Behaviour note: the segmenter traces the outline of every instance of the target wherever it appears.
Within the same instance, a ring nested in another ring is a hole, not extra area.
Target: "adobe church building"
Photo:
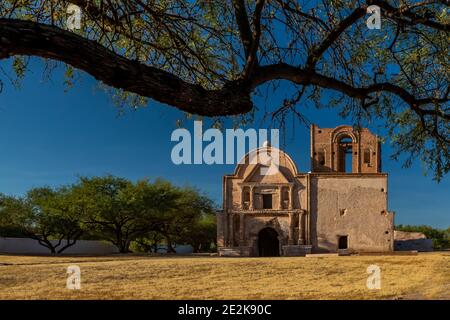
[[[223,211],[217,215],[217,236],[220,256],[299,256],[308,253],[345,252],[386,252],[393,251],[394,243],[394,214],[388,211],[387,192],[387,174],[381,172],[381,151],[379,139],[367,129],[354,130],[352,126],[341,126],[334,128],[321,128],[311,125],[311,172],[305,173],[300,172],[288,154],[267,144],[248,153],[236,168],[234,174],[223,176]],[[277,167],[268,157],[258,157],[264,152],[270,155],[279,153],[279,163]]]

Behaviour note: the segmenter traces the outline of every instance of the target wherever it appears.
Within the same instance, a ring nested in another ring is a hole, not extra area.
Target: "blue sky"
[[[151,101],[146,108],[126,112],[121,115],[109,96],[101,89],[93,78],[83,75],[74,87],[65,92],[60,70],[48,81],[43,81],[42,64],[34,59],[19,91],[12,87],[1,72],[0,77],[5,86],[0,94],[0,144],[2,152],[0,159],[0,193],[23,195],[29,188],[45,185],[55,186],[75,182],[78,175],[93,175],[112,174],[133,179],[161,177],[180,185],[193,185],[206,193],[220,205],[222,176],[233,172],[234,165],[173,165],[170,156],[172,148],[176,143],[170,141],[171,132],[176,128],[176,119],[184,119],[184,115],[176,109]],[[389,172],[389,210],[396,211],[396,223],[411,224],[427,224],[432,226],[446,228],[450,226],[450,184],[448,176],[438,184],[430,176],[423,176],[423,169],[418,161],[409,169],[401,169],[401,163],[390,160],[389,155],[393,152],[387,142],[382,149],[383,172]],[[309,172],[309,129],[301,125],[296,125],[293,130],[288,124],[284,148],[293,158],[301,172]],[[341,124],[352,124],[336,116],[336,111],[329,109],[304,108],[303,113],[313,122],[322,127],[334,127]],[[2,61],[0,65],[8,74],[10,62]],[[193,122],[185,122],[186,127],[192,131]],[[279,94],[269,101],[274,101],[284,97]],[[377,128],[370,128],[376,133],[380,133]]]

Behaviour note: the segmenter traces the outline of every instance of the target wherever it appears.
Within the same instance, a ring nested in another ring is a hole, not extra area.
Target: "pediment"
[[[246,178],[245,177],[243,182],[264,183],[289,183],[290,181],[278,167],[272,163],[269,165],[264,165],[257,163]]]

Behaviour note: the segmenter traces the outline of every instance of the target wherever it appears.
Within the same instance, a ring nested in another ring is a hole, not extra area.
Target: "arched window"
[[[352,166],[353,152],[352,148],[353,142],[351,137],[347,136],[344,136],[339,139],[338,146],[338,171],[340,172],[344,172],[351,173],[352,171]]]

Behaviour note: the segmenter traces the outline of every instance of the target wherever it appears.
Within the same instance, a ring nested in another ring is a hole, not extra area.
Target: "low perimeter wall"
[[[51,252],[45,247],[40,245],[36,240],[25,238],[6,238],[0,237],[0,253],[21,254],[48,254]],[[79,240],[75,244],[65,250],[60,254],[67,255],[74,255],[78,254],[89,255],[96,255],[111,254],[119,252],[117,247],[110,243],[105,241]],[[50,241],[53,243],[57,243],[57,241]],[[63,244],[59,247],[59,248],[63,248]]]
[[[0,253],[7,254],[50,254],[50,250],[40,244],[35,240],[27,238],[14,238],[0,237]],[[105,241],[82,240],[78,240],[75,245],[68,248],[61,253],[63,255],[102,255],[119,253],[118,248],[109,242]],[[177,254],[189,254],[193,252],[192,246],[188,245],[174,245]],[[158,253],[166,253],[166,246],[163,245],[159,247]],[[53,243],[57,243],[57,241],[50,241]],[[59,248],[63,247],[63,243]]]
[[[407,251],[416,250],[420,252],[426,252],[433,251],[433,243],[432,239],[427,239],[423,233],[417,232],[406,232],[402,231],[394,230],[394,251]]]

